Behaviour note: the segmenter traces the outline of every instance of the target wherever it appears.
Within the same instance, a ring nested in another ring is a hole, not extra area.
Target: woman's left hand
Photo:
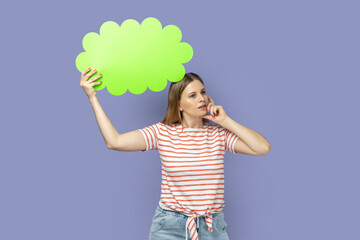
[[[200,117],[203,118],[204,118],[212,121],[218,124],[219,124],[223,121],[228,117],[225,111],[222,106],[218,105],[215,105],[214,102],[208,94],[209,103],[207,106],[207,112],[211,113],[209,114],[211,115],[204,115]]]

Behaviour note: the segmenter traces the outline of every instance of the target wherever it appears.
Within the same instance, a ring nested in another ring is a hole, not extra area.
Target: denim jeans
[[[159,206],[157,206],[150,230],[149,240],[182,240],[186,239],[185,231],[185,227],[188,216],[182,214],[178,212],[163,209]],[[203,216],[199,217],[199,228],[197,229],[199,238],[199,240],[230,240],[226,231],[227,225],[224,219],[224,212],[218,213],[212,213],[213,223],[212,221],[213,230],[212,232],[208,231],[208,227]],[[188,229],[186,230],[188,240],[191,240]],[[196,223],[197,225],[197,218]]]

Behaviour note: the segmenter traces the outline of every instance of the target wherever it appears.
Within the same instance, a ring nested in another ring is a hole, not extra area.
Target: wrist
[[[226,126],[230,126],[229,125],[232,120],[229,116],[225,116],[227,117],[219,124],[223,127],[226,128]]]
[[[89,96],[89,100],[92,101],[96,100],[97,99],[96,95],[91,95],[93,96]]]

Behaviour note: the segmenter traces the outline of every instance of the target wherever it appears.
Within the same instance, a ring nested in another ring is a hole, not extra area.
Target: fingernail
[[[213,115],[210,116],[215,117]]]

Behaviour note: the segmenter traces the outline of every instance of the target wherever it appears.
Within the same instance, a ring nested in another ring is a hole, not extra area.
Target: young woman
[[[267,154],[270,149],[270,143],[260,134],[232,120],[226,113],[222,106],[216,105],[207,93],[202,79],[196,73],[187,73],[181,81],[175,83],[171,83],[168,96],[168,109],[163,120],[147,127],[126,133],[119,134],[108,119],[101,107],[96,97],[96,93],[92,86],[99,83],[94,83],[101,75],[89,79],[96,71],[96,69],[88,73],[89,69],[81,74],[80,84],[89,98],[95,114],[100,129],[108,148],[120,151],[145,151],[157,149],[161,158],[162,166],[161,198],[157,207],[153,218],[149,236],[149,240],[167,240],[186,239],[197,240],[205,239],[224,240],[229,239],[226,229],[227,225],[224,219],[223,209],[225,205],[224,198],[224,155],[226,151],[258,156]],[[212,121],[216,124],[211,124],[208,120]]]

